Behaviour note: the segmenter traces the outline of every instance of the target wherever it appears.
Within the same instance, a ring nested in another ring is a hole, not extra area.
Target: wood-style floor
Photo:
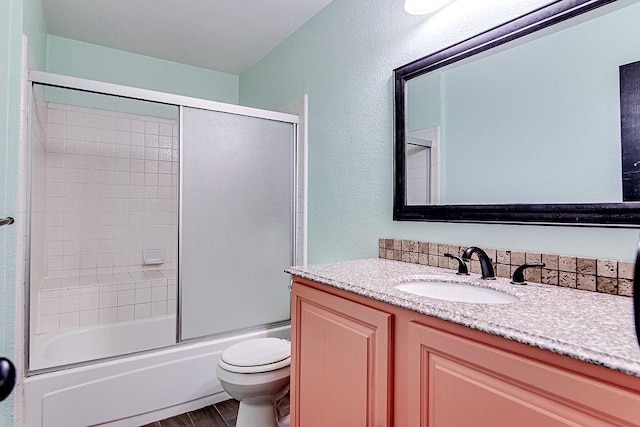
[[[235,427],[238,411],[239,402],[232,399],[176,416],[149,424],[142,427]]]

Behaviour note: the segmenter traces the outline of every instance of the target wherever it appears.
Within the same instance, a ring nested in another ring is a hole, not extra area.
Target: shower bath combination
[[[297,182],[297,116],[31,71],[30,143],[27,262],[28,329],[26,338],[28,378],[25,382],[26,405],[30,408],[27,425],[95,424],[136,417],[142,423],[146,413],[179,406],[194,407],[226,398],[215,375],[216,360],[223,348],[248,337],[289,337],[290,297],[284,267],[295,263]],[[172,367],[175,375],[191,375],[198,391],[153,390],[145,380]],[[123,401],[121,409],[107,412],[99,410],[89,396],[103,395],[115,386],[122,387],[114,401]],[[63,408],[73,399],[86,400],[87,413],[69,415]],[[126,401],[131,392],[158,396],[136,408]],[[147,389],[136,389],[141,380]]]

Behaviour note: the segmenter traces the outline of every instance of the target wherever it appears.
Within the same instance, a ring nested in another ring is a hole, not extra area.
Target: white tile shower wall
[[[164,249],[167,261],[165,268],[175,268],[177,230],[177,121],[173,120],[49,103],[47,131],[47,223],[46,276],[51,277],[89,275],[142,270],[142,249]]]
[[[55,332],[61,330],[140,319],[176,313],[176,271],[171,269],[101,274],[94,276],[82,276],[79,281],[71,281],[69,277],[53,278],[47,279],[56,281],[55,288],[45,289],[40,292],[38,328],[39,333]]]
[[[407,205],[423,205],[427,204],[427,193],[428,155],[427,157],[428,148],[416,146],[407,146],[406,152],[407,168],[406,201]]]
[[[22,44],[21,85],[19,138],[18,157],[18,184],[15,214],[17,222],[14,226],[17,236],[25,236],[27,231],[27,192],[29,156],[28,146],[30,123],[36,120],[29,118],[29,90],[31,86],[28,80],[28,56],[29,48],[27,35],[22,35]],[[15,265],[14,285],[15,309],[14,335],[15,339],[14,348],[16,355],[25,355],[24,329],[25,331],[24,312],[25,301],[24,288],[27,244],[25,239],[18,237],[16,241],[16,249],[14,257]],[[24,369],[24,361],[22,357],[17,357],[14,361],[16,369],[18,373],[14,390],[14,402],[13,409],[14,425],[23,425],[25,414],[23,375]],[[45,235],[41,231],[41,236]],[[5,261],[9,262],[9,258]]]
[[[32,163],[31,194],[30,201],[31,207],[30,246],[33,261],[30,266],[31,283],[38,285],[31,291],[38,292],[40,284],[45,276],[45,236],[46,206],[46,153],[45,149],[46,143],[47,108],[46,103],[38,100],[40,94],[36,88],[36,100],[34,108],[35,115],[33,123],[32,146]]]
[[[174,120],[49,103],[46,110],[46,141],[44,156],[46,167],[46,189],[43,193],[42,202],[46,218],[43,257],[34,259],[44,259],[43,272],[39,295],[38,333],[175,313],[176,299],[177,223],[178,123]],[[166,262],[160,266],[142,266],[142,249],[164,249]]]
[[[307,167],[308,163],[307,136],[308,96],[305,95],[278,109],[283,112],[299,116],[297,139],[297,168],[298,172],[297,181],[297,206],[296,219],[297,223],[296,236],[297,242],[295,260],[296,265],[306,265],[307,261],[307,246],[306,242],[307,230],[307,186],[308,176]]]
[[[422,205],[430,203],[438,203],[440,198],[439,191],[439,125],[417,130],[409,132],[407,136],[430,142],[430,148],[407,144],[406,151],[407,160],[406,199],[407,205]]]
[[[46,145],[47,105],[44,101],[44,91],[40,88],[35,88],[34,92],[35,102],[32,128],[31,189],[30,195],[31,215],[29,232],[31,260],[29,267],[30,271],[30,309],[32,313],[39,313],[39,294],[45,275],[45,270],[46,202]]]
[[[307,168],[306,153],[306,118],[303,114],[299,114],[300,120],[298,124],[298,142],[297,153],[298,173],[297,182],[298,188],[297,211],[297,230],[296,265],[306,265],[307,261],[306,250],[306,243],[307,217],[306,212],[307,208],[306,185]]]

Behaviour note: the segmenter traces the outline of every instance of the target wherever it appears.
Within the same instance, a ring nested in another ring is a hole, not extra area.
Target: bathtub
[[[214,372],[220,353],[230,345],[248,339],[263,337],[290,338],[290,326],[285,326],[193,343],[186,343],[144,353],[83,366],[29,376],[24,382],[26,427],[80,427],[96,425],[117,426],[138,426],[189,411],[228,399]],[[102,325],[42,336],[38,343],[34,342],[31,369],[41,366],[62,363],[74,363],[70,359],[83,360],[149,348],[146,338],[161,339],[168,345],[174,343],[175,317],[167,316],[158,319],[124,322],[108,326]],[[114,345],[104,346],[105,340],[115,336],[119,337],[110,341]],[[163,341],[152,341],[156,347]]]
[[[174,315],[79,328],[62,332],[57,332],[37,335],[31,346],[30,370],[35,370],[132,353],[171,345],[175,343],[176,332],[176,319]]]

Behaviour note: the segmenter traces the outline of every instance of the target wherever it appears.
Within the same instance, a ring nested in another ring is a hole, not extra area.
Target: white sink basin
[[[473,303],[496,304],[504,304],[519,301],[516,297],[493,289],[483,288],[465,284],[437,281],[413,281],[409,282],[405,282],[395,286],[398,290],[409,293],[436,299],[451,301]]]

